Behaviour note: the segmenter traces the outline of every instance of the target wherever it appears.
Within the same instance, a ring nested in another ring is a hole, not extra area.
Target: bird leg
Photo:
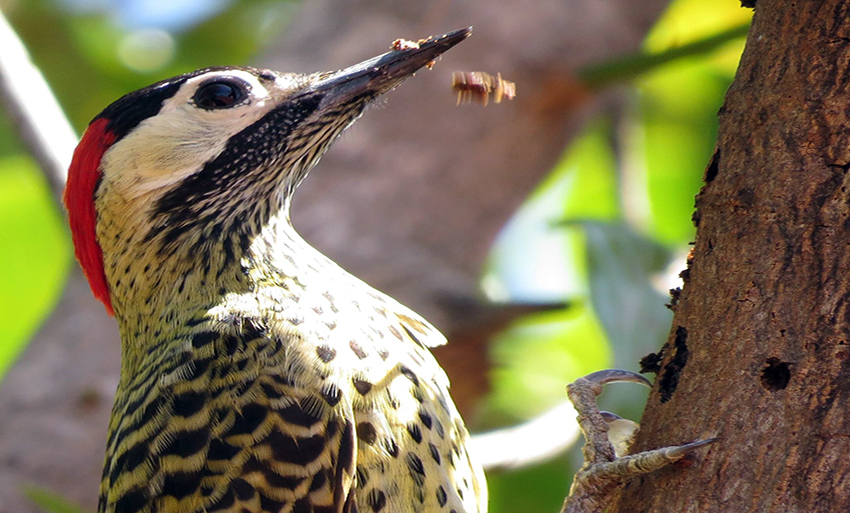
[[[596,400],[606,383],[629,382],[652,386],[647,379],[631,371],[611,369],[592,373],[579,379],[567,386],[568,397],[577,410],[579,426],[585,438],[583,453],[585,462],[574,478],[569,494],[560,513],[588,513],[605,511],[614,496],[614,492],[633,477],[655,471],[681,459],[693,450],[717,441],[717,437],[678,446],[672,446],[621,457],[626,451],[638,428],[637,424],[610,413],[599,411]],[[615,451],[615,445],[623,449]]]

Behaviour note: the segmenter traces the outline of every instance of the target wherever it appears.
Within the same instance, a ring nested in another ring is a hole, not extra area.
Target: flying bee
[[[457,104],[476,102],[486,106],[489,102],[489,98],[492,93],[494,103],[500,103],[503,99],[512,100],[516,95],[516,86],[514,82],[504,80],[498,72],[496,77],[484,72],[454,72],[452,76],[452,88],[457,94]]]

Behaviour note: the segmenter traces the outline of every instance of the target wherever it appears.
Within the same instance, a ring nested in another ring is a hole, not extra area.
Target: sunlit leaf
[[[694,197],[702,185],[702,174],[713,151],[717,128],[716,113],[722,101],[732,77],[720,74],[704,63],[690,61],[673,64],[644,77],[638,83],[638,104],[628,134],[630,139],[628,159],[644,174],[648,210],[643,229],[663,242],[672,246],[685,244],[693,238],[694,228],[691,220],[694,204]]]
[[[514,419],[531,417],[564,400],[566,384],[591,371],[609,366],[611,356],[604,334],[591,309],[581,303],[563,311],[535,315],[523,320],[497,337],[492,343],[491,355],[494,365],[491,379],[492,391],[488,401],[488,408],[492,418]]]
[[[43,317],[48,313],[59,297],[70,262],[70,249],[59,211],[41,175],[31,159],[20,156],[0,159],[0,239],[2,246],[0,254],[0,305],[5,305],[0,310],[0,370],[0,377],[23,348]]]
[[[490,491],[490,512],[546,512],[553,513],[559,511],[567,493],[573,472],[564,456],[542,465],[510,472],[495,472],[488,475],[488,483]]]
[[[617,163],[612,146],[612,128],[610,123],[603,119],[599,119],[590,123],[578,137],[573,140],[563,159],[553,171],[553,180],[563,176],[568,185],[563,200],[563,216],[553,220],[566,218],[615,219],[621,214],[618,197]]]
[[[39,487],[32,486],[24,489],[24,495],[46,513],[91,513],[86,511],[62,496]]]
[[[672,2],[645,40],[645,48],[650,51],[661,51],[670,47],[685,44],[745,23],[752,18],[753,10],[742,8],[739,2],[732,2],[725,0],[677,0]],[[705,62],[717,66],[717,71],[734,72],[743,47],[743,39],[725,47],[722,51],[713,53],[704,58]]]

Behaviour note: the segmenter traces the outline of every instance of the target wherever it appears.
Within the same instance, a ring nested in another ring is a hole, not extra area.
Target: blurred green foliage
[[[24,491],[25,495],[34,503],[47,513],[89,513],[61,496],[41,488],[32,486],[34,487],[27,487]]]
[[[712,154],[717,130],[716,113],[731,82],[743,45],[743,29],[752,14],[729,1],[675,0],[646,40],[645,55],[622,59],[586,70],[604,82],[630,79],[621,92],[628,108],[616,120],[603,116],[588,123],[583,134],[572,142],[559,165],[518,214],[514,224],[530,214],[551,229],[539,239],[561,238],[562,253],[548,258],[568,267],[569,284],[562,291],[570,306],[562,311],[526,318],[501,335],[493,344],[493,392],[483,410],[482,421],[486,425],[520,421],[541,413],[564,399],[564,385],[589,371],[614,366],[637,370],[639,358],[662,347],[669,331],[672,313],[663,306],[670,300],[666,290],[679,285],[678,275],[694,233],[691,215],[704,170]],[[488,477],[493,493],[492,511],[557,511],[580,459],[576,456],[515,472],[491,472]],[[522,239],[508,226],[498,241],[483,283],[498,298],[535,296],[527,284],[543,273],[525,271],[519,253],[511,250],[521,239],[525,263],[539,249],[558,247],[549,241]],[[647,392],[639,387],[622,387],[600,399],[601,407],[638,420]],[[666,62],[673,48],[693,44],[684,57]],[[535,265],[557,265],[535,257]],[[513,283],[524,283],[524,289],[515,294]],[[544,295],[552,294],[543,282]]]
[[[497,338],[492,345],[492,392],[478,419],[482,428],[529,418],[564,400],[564,385],[589,371],[614,365],[635,369],[640,356],[659,349],[669,329],[671,314],[665,308],[665,289],[673,286],[694,231],[690,218],[705,164],[712,153],[716,131],[716,113],[735,70],[744,40],[740,39],[664,64],[657,58],[649,68],[625,60],[607,67],[605,72],[631,79],[620,87],[627,108],[621,117],[593,119],[566,150],[561,162],[508,227],[494,250],[483,285],[494,297],[551,298],[553,293],[570,304],[563,310],[526,318]],[[241,0],[228,3],[221,12],[178,33],[132,31],[117,26],[108,12],[70,13],[56,0],[0,0],[1,6],[55,90],[74,126],[80,131],[102,107],[124,93],[150,83],[153,79],[212,64],[247,62],[286,23],[291,4],[275,0]],[[59,212],[32,160],[23,153],[7,121],[0,118],[0,270],[0,304],[15,306],[0,309],[0,376],[6,371],[58,299],[72,258],[70,244]],[[727,0],[676,0],[648,37],[645,50],[653,55],[742,26],[752,13]],[[558,510],[574,470],[574,454],[531,469],[489,474],[493,512]],[[619,391],[604,398],[605,406],[627,417],[638,418],[646,391]],[[40,492],[38,502],[48,511],[63,501]],[[529,247],[541,249],[529,267]]]
[[[0,304],[12,306],[0,309],[0,325],[5,326],[0,332],[0,376],[7,369],[40,322],[49,312],[62,288],[69,264],[70,245],[65,233],[61,215],[38,170],[29,158],[19,154],[0,156],[0,239],[4,242],[0,255],[0,295]]]

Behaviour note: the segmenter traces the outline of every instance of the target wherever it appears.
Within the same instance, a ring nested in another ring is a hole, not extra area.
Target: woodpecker
[[[468,433],[449,395],[449,381],[428,349],[446,342],[442,334],[415,313],[352,276],[305,242],[290,224],[289,207],[295,188],[335,139],[377,99],[470,35],[468,28],[395,50],[340,71],[302,75],[245,67],[206,68],[165,80],[121,97],[92,120],[74,154],[64,196],[77,257],[96,296],[119,323],[122,347],[121,373],[109,429],[98,511],[102,513],[299,512],[485,512],[488,506],[484,474],[467,449]]]

